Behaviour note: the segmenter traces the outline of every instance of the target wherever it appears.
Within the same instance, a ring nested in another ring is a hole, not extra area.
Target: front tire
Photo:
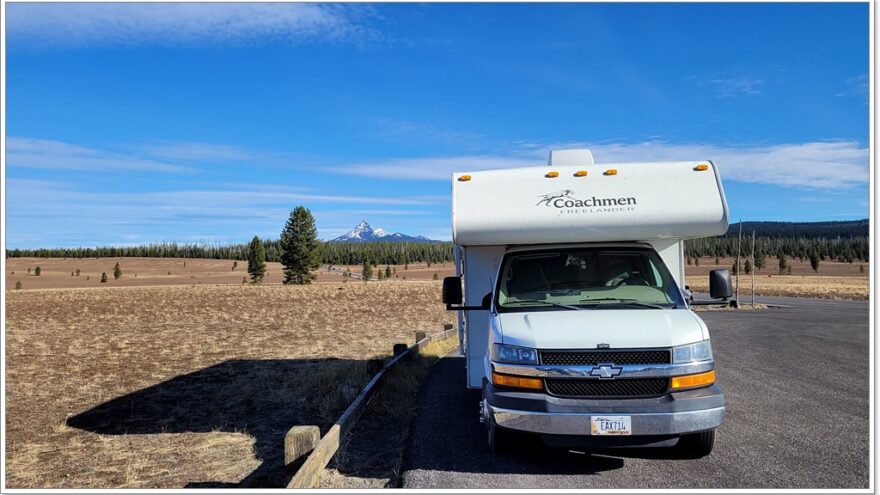
[[[715,430],[710,430],[681,436],[675,447],[683,457],[694,459],[701,458],[709,455],[713,451],[715,440]]]
[[[512,451],[513,443],[513,436],[511,432],[502,428],[497,427],[491,417],[487,422],[487,447],[490,452],[497,455],[502,455],[510,453]]]

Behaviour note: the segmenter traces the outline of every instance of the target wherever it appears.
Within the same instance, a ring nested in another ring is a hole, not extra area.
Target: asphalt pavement
[[[869,488],[869,307],[867,302],[761,297],[758,302],[786,306],[758,311],[716,311],[699,313],[711,330],[718,380],[725,392],[727,411],[725,423],[717,431],[715,450],[710,456],[698,460],[678,459],[666,449],[621,449],[598,452],[575,452],[527,442],[515,453],[496,457],[486,450],[484,429],[478,421],[479,392],[465,389],[464,358],[451,355],[435,365],[420,391],[418,409],[404,458],[403,487],[409,488]]]

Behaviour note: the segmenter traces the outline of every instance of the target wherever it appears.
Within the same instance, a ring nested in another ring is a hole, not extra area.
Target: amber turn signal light
[[[702,373],[672,377],[671,382],[671,390],[677,390],[687,389],[710,385],[715,382],[715,370]]]
[[[493,372],[492,375],[493,384],[500,386],[515,388],[532,389],[538,390],[542,389],[542,380],[540,379],[508,375],[504,375]]]

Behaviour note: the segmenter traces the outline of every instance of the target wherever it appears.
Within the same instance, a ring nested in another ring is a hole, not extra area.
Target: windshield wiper
[[[507,304],[531,303],[535,303],[554,306],[572,310],[581,310],[586,309],[580,307],[552,302],[534,299],[520,299],[516,301],[511,301]]]
[[[663,306],[655,304],[643,302],[635,299],[619,298],[597,298],[595,299],[586,299],[579,302],[579,304],[584,304],[595,303],[595,305],[598,305],[605,301],[616,301],[623,304],[629,305],[633,305],[647,308],[656,309],[668,309]]]

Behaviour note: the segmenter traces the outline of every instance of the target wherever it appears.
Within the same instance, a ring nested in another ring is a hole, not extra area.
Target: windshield
[[[575,310],[580,309],[645,309],[686,307],[679,290],[662,260],[652,249],[635,247],[597,247],[593,248],[571,248],[512,253],[505,256],[498,287],[496,305],[499,312],[524,310],[531,311],[538,308]]]

